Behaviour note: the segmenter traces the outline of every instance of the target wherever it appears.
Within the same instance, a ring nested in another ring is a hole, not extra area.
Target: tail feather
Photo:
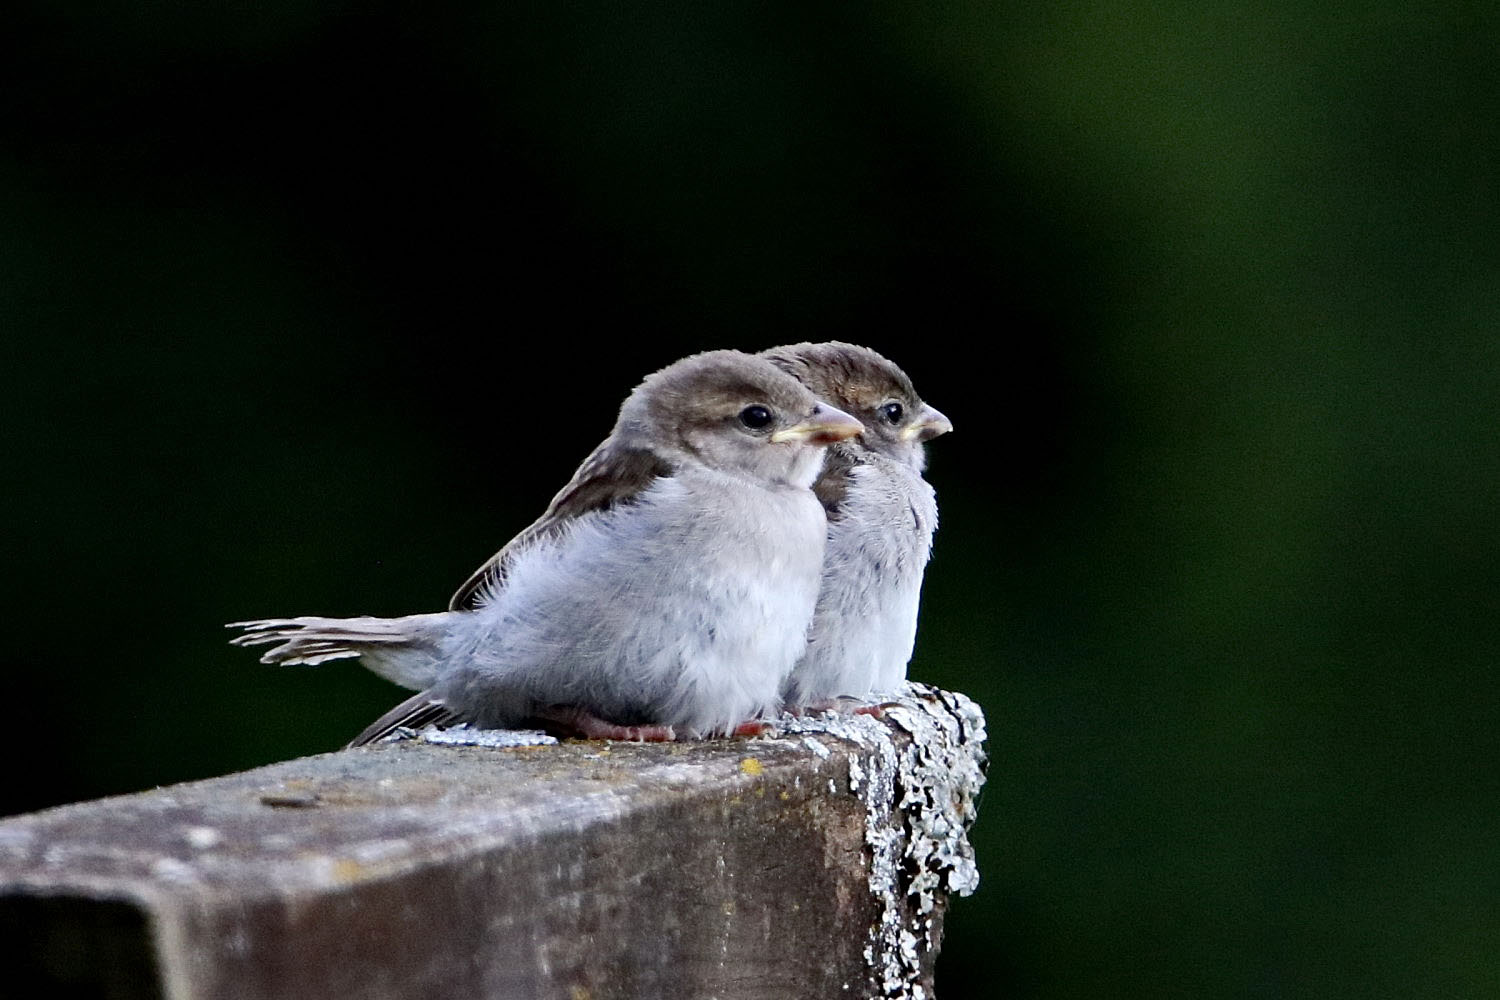
[[[418,689],[430,685],[435,675],[437,643],[446,630],[447,612],[392,618],[363,617],[342,619],[308,616],[232,622],[225,627],[243,629],[243,633],[230,640],[230,644],[243,647],[271,646],[259,656],[262,663],[312,666],[338,659],[359,658],[374,672],[401,685]]]
[[[269,664],[314,664],[337,658],[358,657],[366,646],[405,643],[412,638],[409,628],[403,627],[403,619],[358,618],[352,619],[333,619],[314,617],[300,617],[229,623],[227,627],[244,629],[246,633],[229,640],[233,646],[252,647],[277,644],[261,656],[261,662]]]

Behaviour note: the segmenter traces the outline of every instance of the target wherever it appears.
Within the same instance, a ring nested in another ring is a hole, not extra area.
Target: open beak
[[[808,419],[773,433],[770,438],[772,443],[803,442],[821,445],[828,445],[860,434],[864,428],[860,421],[844,412],[826,404],[819,404]]]
[[[953,426],[946,416],[932,406],[924,404],[918,415],[918,419],[902,431],[900,437],[906,441],[915,440],[925,442],[953,430]]]

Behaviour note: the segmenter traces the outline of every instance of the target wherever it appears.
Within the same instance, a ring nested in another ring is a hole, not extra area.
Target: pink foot
[[[739,724],[728,734],[733,737],[752,737],[762,735],[770,728],[769,724],[760,720],[748,720]]]
[[[607,740],[641,742],[669,742],[676,739],[672,726],[654,725],[624,726],[609,722],[586,710],[575,706],[549,706],[534,713],[535,719],[543,724],[543,728],[557,736],[597,740]]]
[[[898,705],[898,702],[885,702],[877,704],[871,704],[850,696],[839,697],[814,701],[802,706],[790,706],[783,709],[797,718],[803,715],[831,712],[841,714],[867,715],[883,720],[887,709]]]

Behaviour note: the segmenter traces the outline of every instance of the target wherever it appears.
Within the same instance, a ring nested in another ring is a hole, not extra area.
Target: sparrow
[[[828,707],[837,698],[865,699],[872,695],[895,692],[905,679],[915,640],[921,586],[938,518],[934,489],[923,479],[926,442],[953,429],[951,422],[940,412],[920,399],[907,375],[896,364],[869,348],[838,342],[796,344],[769,349],[760,355],[798,380],[821,399],[857,417],[863,423],[863,434],[831,445],[813,489],[827,512],[828,528],[822,583],[806,648],[783,686],[784,706],[791,710]]]
[[[733,734],[778,707],[781,687],[804,648],[820,585],[827,520],[813,489],[827,446],[862,432],[860,421],[827,403],[766,360],[735,351],[715,351],[687,357],[647,377],[624,401],[610,435],[589,455],[541,516],[486,562],[454,595],[447,611],[389,619],[298,617],[237,622],[237,646],[272,646],[260,658],[264,663],[313,664],[352,656],[387,680],[420,692],[372,723],[351,745],[375,742],[399,727],[466,723],[486,729],[539,724],[557,733],[595,738],[656,740]]]

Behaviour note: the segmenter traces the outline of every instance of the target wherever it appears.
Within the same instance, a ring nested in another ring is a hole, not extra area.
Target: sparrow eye
[[[744,426],[753,430],[759,430],[767,427],[774,421],[771,413],[766,407],[759,405],[751,405],[742,410],[739,415],[739,420]]]
[[[890,424],[898,424],[904,416],[904,407],[898,402],[893,401],[885,404],[879,409],[881,414]]]

